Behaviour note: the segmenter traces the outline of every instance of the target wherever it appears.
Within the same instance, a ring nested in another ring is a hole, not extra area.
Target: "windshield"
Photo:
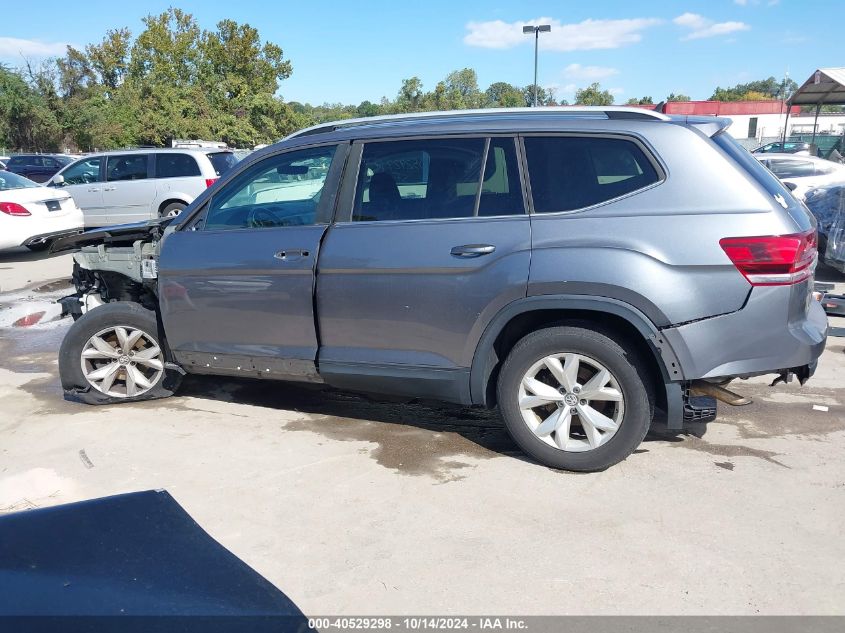
[[[0,174],[0,191],[18,189],[39,187],[40,185],[28,179],[11,172],[2,171]]]
[[[217,176],[220,176],[237,163],[237,159],[232,152],[219,152],[217,153],[211,153],[207,155],[215,171]]]

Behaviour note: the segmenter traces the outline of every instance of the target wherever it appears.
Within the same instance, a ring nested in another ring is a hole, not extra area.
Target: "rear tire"
[[[183,203],[179,202],[173,202],[168,204],[162,209],[161,208],[160,217],[164,218],[167,217],[174,217],[178,216],[187,205]]]
[[[516,344],[504,362],[498,381],[498,402],[507,430],[522,450],[546,466],[573,471],[588,472],[603,470],[627,458],[640,444],[649,430],[653,415],[653,390],[647,366],[633,349],[623,345],[604,333],[581,327],[563,326],[540,330],[527,335]]]
[[[163,333],[159,327],[155,313],[133,302],[114,302],[91,309],[72,324],[61,345],[59,355],[59,373],[66,397],[90,404],[106,404],[163,398],[172,395],[178,388],[183,374],[174,366],[166,366],[169,355]]]

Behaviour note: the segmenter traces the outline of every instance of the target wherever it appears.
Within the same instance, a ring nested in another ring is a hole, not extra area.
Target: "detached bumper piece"
[[[690,390],[690,384],[686,383],[683,389],[683,423],[703,423],[710,422],[716,419],[717,413],[717,402],[715,398],[711,396],[701,395],[691,395]]]
[[[84,229],[73,229],[71,230],[66,230],[38,235],[29,238],[21,244],[21,246],[28,247],[34,246],[48,242],[52,240],[73,236],[83,233]]]

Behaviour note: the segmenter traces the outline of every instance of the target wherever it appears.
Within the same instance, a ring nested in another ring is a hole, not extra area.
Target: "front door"
[[[80,160],[72,164],[61,172],[64,182],[61,186],[72,196],[76,205],[83,211],[86,228],[103,226],[107,224],[103,204],[103,197],[101,177],[101,171],[102,157],[95,157]]]
[[[317,303],[321,342],[319,368],[326,381],[341,387],[433,397],[448,400],[465,400],[468,394],[469,370],[478,340],[492,317],[506,304],[525,296],[530,262],[530,221],[526,214],[515,143],[513,137],[393,140],[354,145],[337,219],[323,243],[317,274]]]
[[[347,146],[331,145],[292,150],[271,156],[245,168],[215,192],[200,213],[164,239],[159,260],[159,289],[162,317],[169,344],[179,362],[194,372],[314,379],[317,344],[313,308],[315,266],[322,237],[333,209],[334,191]]]

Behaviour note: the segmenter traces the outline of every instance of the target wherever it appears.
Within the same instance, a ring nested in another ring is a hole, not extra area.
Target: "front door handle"
[[[309,251],[298,249],[292,249],[288,250],[283,250],[279,251],[274,254],[275,258],[286,262],[299,260],[309,256]]]
[[[86,191],[91,192],[98,192],[101,190],[98,188],[90,188]]]
[[[116,187],[106,187],[102,190],[105,191],[112,191],[116,190]]]
[[[495,251],[495,246],[488,244],[468,244],[453,247],[450,252],[453,256],[466,258],[477,257],[492,253]]]

